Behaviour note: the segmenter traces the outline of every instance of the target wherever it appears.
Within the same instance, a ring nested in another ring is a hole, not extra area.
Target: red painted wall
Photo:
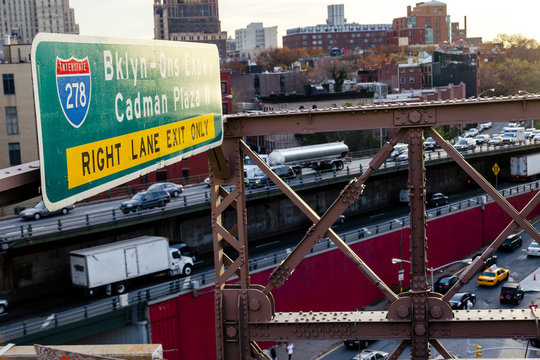
[[[382,294],[357,270],[350,260],[337,249],[325,253],[305,258],[299,265],[286,283],[281,287],[273,290],[277,311],[348,311],[363,307],[382,298]],[[149,314],[153,343],[161,343],[166,351],[165,356],[169,360],[186,359],[208,359],[215,358],[214,323],[214,294],[212,292],[196,297],[189,293],[149,306]],[[507,225],[511,219],[495,204],[488,204],[483,212],[479,207],[427,222],[427,232],[428,244],[427,254],[429,267],[436,267],[464,257],[492,241]],[[364,262],[389,286],[398,286],[397,273],[398,265],[390,263],[392,258],[410,259],[409,229],[399,230],[364,241],[351,246]],[[510,202],[520,211],[532,197],[532,192],[511,198]],[[251,275],[251,282],[255,284],[266,284],[272,270],[266,270]],[[403,286],[408,285],[410,280],[410,267],[404,263],[405,277]],[[540,207],[536,207],[530,217],[540,215]]]

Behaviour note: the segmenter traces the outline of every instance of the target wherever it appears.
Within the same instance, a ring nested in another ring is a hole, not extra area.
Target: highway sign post
[[[32,44],[32,64],[43,199],[49,210],[55,210],[136,178],[142,175],[190,156],[221,145],[223,135],[220,76],[218,52],[215,45],[167,41],[114,39],[58,34],[38,34]]]
[[[498,173],[500,172],[500,168],[496,162],[492,168],[492,170],[495,176],[496,180],[495,188],[497,189],[498,187]]]

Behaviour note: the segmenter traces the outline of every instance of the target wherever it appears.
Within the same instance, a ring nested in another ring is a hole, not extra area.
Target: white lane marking
[[[56,316],[55,314],[51,314],[47,319],[42,325],[41,328],[45,328],[49,326],[51,322],[55,317]]]
[[[268,246],[279,243],[279,240],[275,241],[272,242],[259,245],[256,246],[256,248],[258,248]]]
[[[369,217],[369,218],[373,218],[387,215],[384,213],[379,213],[381,214],[377,214],[370,216]]]

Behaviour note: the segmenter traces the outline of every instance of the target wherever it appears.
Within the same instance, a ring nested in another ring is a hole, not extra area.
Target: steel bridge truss
[[[431,345],[445,358],[454,358],[438,340],[445,339],[488,338],[540,339],[537,308],[509,310],[452,310],[448,301],[464,284],[468,283],[507,236],[519,226],[540,244],[540,235],[526,218],[540,202],[540,192],[519,212],[504,198],[449,144],[433,128],[442,125],[460,125],[489,121],[496,122],[540,119],[540,96],[512,97],[330,109],[228,116],[226,120],[223,146],[209,152],[212,220],[216,279],[215,288],[216,339],[217,359],[269,359],[254,341],[291,341],[301,339],[398,339],[403,342],[389,355],[394,360],[409,346],[412,359],[429,359]],[[430,135],[481,188],[513,219],[488,248],[461,273],[459,280],[444,296],[431,290],[427,275],[425,190],[426,178],[423,141],[424,132]],[[350,181],[323,215],[319,216],[242,141],[242,137],[267,134],[362,130],[378,128],[399,129],[396,135],[382,147],[361,176]],[[361,196],[367,179],[380,167],[401,138],[407,140],[409,147],[409,163],[411,282],[410,291],[398,294],[394,293],[330,227],[346,209]],[[389,302],[388,311],[350,312],[318,312],[276,313],[272,290],[284,284],[305,256],[326,235],[380,291]],[[248,156],[308,218],[312,224],[294,250],[272,273],[266,284],[251,284],[249,271],[247,221],[243,167],[244,156]],[[224,225],[223,214],[230,207],[236,215],[235,224]],[[224,252],[225,247],[233,247],[236,258],[228,257]],[[234,285],[226,284],[235,274],[240,280]]]

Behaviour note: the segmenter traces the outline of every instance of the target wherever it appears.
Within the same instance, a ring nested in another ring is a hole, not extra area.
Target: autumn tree
[[[293,63],[299,59],[302,56],[306,54],[303,50],[292,50],[286,46],[282,48],[275,48],[262,51],[256,58],[257,64],[261,66],[264,71],[273,71],[275,67],[281,67],[285,69],[289,69]]]
[[[540,91],[540,45],[536,40],[526,38],[521,35],[512,35],[500,34],[494,41],[492,45],[492,51],[487,54],[479,54],[479,73],[480,85],[479,93],[491,88],[495,89],[494,95],[515,95],[522,91],[530,93],[535,93]],[[502,48],[497,46],[501,44]]]

